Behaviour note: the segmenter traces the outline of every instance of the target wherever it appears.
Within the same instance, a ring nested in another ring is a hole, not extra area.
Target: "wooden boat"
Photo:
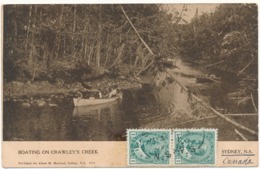
[[[80,117],[80,116],[91,115],[95,115],[99,113],[104,111],[107,112],[114,113],[117,108],[118,104],[116,103],[119,103],[115,101],[113,102],[107,103],[95,105],[85,106],[80,106],[74,107],[73,114],[73,116]]]
[[[77,98],[73,98],[74,107],[75,106],[89,106],[103,104],[113,102],[119,99],[117,98],[119,97],[111,97],[113,98],[97,99],[89,99]]]

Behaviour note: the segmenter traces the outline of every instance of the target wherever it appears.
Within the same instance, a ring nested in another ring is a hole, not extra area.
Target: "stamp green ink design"
[[[169,165],[170,163],[170,134],[171,134],[170,130],[129,130],[127,131],[128,139],[128,164],[131,165],[137,164],[144,165]]]
[[[207,129],[203,130],[194,130],[190,129],[192,130],[173,130],[174,143],[174,164],[197,165],[214,165],[216,162],[215,157],[216,157],[215,153],[216,149],[216,130]]]

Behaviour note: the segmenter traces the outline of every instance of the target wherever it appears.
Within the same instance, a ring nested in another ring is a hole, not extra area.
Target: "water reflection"
[[[94,106],[82,107],[73,107],[72,99],[66,100],[59,100],[54,103],[59,105],[55,107],[46,106],[41,108],[31,107],[22,107],[21,103],[13,102],[4,102],[3,129],[3,139],[7,140],[25,141],[111,141],[126,140],[126,129],[135,128],[218,128],[218,139],[225,141],[241,139],[234,133],[235,127],[231,125],[221,118],[216,117],[204,120],[199,120],[202,118],[214,116],[214,114],[190,98],[188,93],[183,91],[179,85],[175,84],[171,84],[156,92],[152,92],[146,88],[139,90],[125,90],[123,96],[123,100],[116,102]],[[231,108],[224,96],[226,93],[214,87],[211,92],[198,96],[214,108],[214,104]],[[200,74],[192,69],[180,61],[177,65],[183,70],[187,72],[182,72],[178,69],[172,72],[179,81],[188,86],[195,83],[194,75]],[[249,128],[257,131],[258,118],[250,117],[232,117],[233,119]],[[257,137],[251,136],[244,133],[249,140],[257,140]],[[183,76],[188,72],[189,76]]]
[[[120,128],[124,127],[124,123],[121,119],[122,115],[119,106],[118,102],[114,102],[112,103],[104,104],[93,106],[89,106],[75,107],[73,111],[73,136],[77,141],[78,139],[83,140],[121,140],[123,139],[120,133],[124,132],[124,130],[120,131]]]
[[[140,110],[144,110],[139,104],[137,97],[137,91],[125,91],[125,96],[123,100],[119,102],[115,102],[93,106],[74,107],[71,99],[60,102],[57,107],[51,107],[47,106],[42,108],[34,107],[23,107],[19,102],[4,102],[4,140],[23,141],[82,141],[105,141],[103,140],[109,141],[126,140],[126,128],[139,128],[139,121],[138,114],[140,114]],[[149,115],[154,112],[149,111]],[[145,103],[140,102],[141,104]]]
[[[4,134],[4,140],[36,140],[34,141],[41,140],[49,141],[56,140],[66,140],[68,136],[66,135],[69,131],[69,128],[65,127],[69,125],[72,115],[68,114],[72,110],[68,108],[64,109],[57,107],[52,107],[36,108],[32,107],[30,108],[26,108],[22,107],[19,103],[4,103],[4,118],[3,122]]]

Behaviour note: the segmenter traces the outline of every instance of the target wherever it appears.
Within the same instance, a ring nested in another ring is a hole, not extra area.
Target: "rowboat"
[[[75,107],[80,106],[90,106],[102,104],[113,102],[114,102],[119,99],[117,98],[119,97],[111,97],[113,98],[97,99],[89,99],[77,98],[73,98],[73,102]]]
[[[87,115],[91,115],[96,116],[94,115],[101,113],[99,112],[113,113],[118,109],[118,105],[117,103],[119,102],[113,101],[115,102],[111,102],[102,104],[86,106],[80,106],[74,107],[73,114],[73,116],[79,117]]]

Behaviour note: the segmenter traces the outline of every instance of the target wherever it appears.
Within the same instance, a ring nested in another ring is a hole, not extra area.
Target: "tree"
[[[217,8],[214,13],[208,14],[205,13],[198,17],[194,17],[190,23],[184,26],[184,31],[181,32],[182,39],[181,43],[182,51],[181,53],[187,58],[199,63],[204,62],[202,66],[209,65],[213,68],[217,69],[230,74],[236,79],[238,79],[238,87],[228,96],[238,104],[244,103],[251,104],[252,100],[256,100],[258,95],[254,94],[253,98],[251,93],[257,93],[257,57],[258,53],[257,48],[257,39],[258,33],[257,24],[258,26],[257,17],[257,8],[256,4],[220,4]]]
[[[27,80],[40,80],[40,76],[45,75],[57,70],[62,70],[74,69],[82,67],[101,67],[112,68],[123,65],[127,65],[133,72],[137,73],[149,66],[156,58],[150,54],[150,53],[140,40],[124,15],[119,5],[107,4],[109,5],[100,5],[95,4],[91,5],[14,5],[4,6],[5,18],[9,18],[5,21],[4,39],[5,47],[4,61],[10,65],[15,71],[13,78],[9,75],[5,78]],[[142,38],[157,56],[162,58],[174,55],[177,51],[177,42],[172,40],[176,37],[176,22],[181,19],[181,16],[175,17],[165,9],[162,5],[150,4],[128,4],[123,6],[130,20],[135,26],[138,32]],[[3,71],[8,72],[10,68],[9,66]]]

